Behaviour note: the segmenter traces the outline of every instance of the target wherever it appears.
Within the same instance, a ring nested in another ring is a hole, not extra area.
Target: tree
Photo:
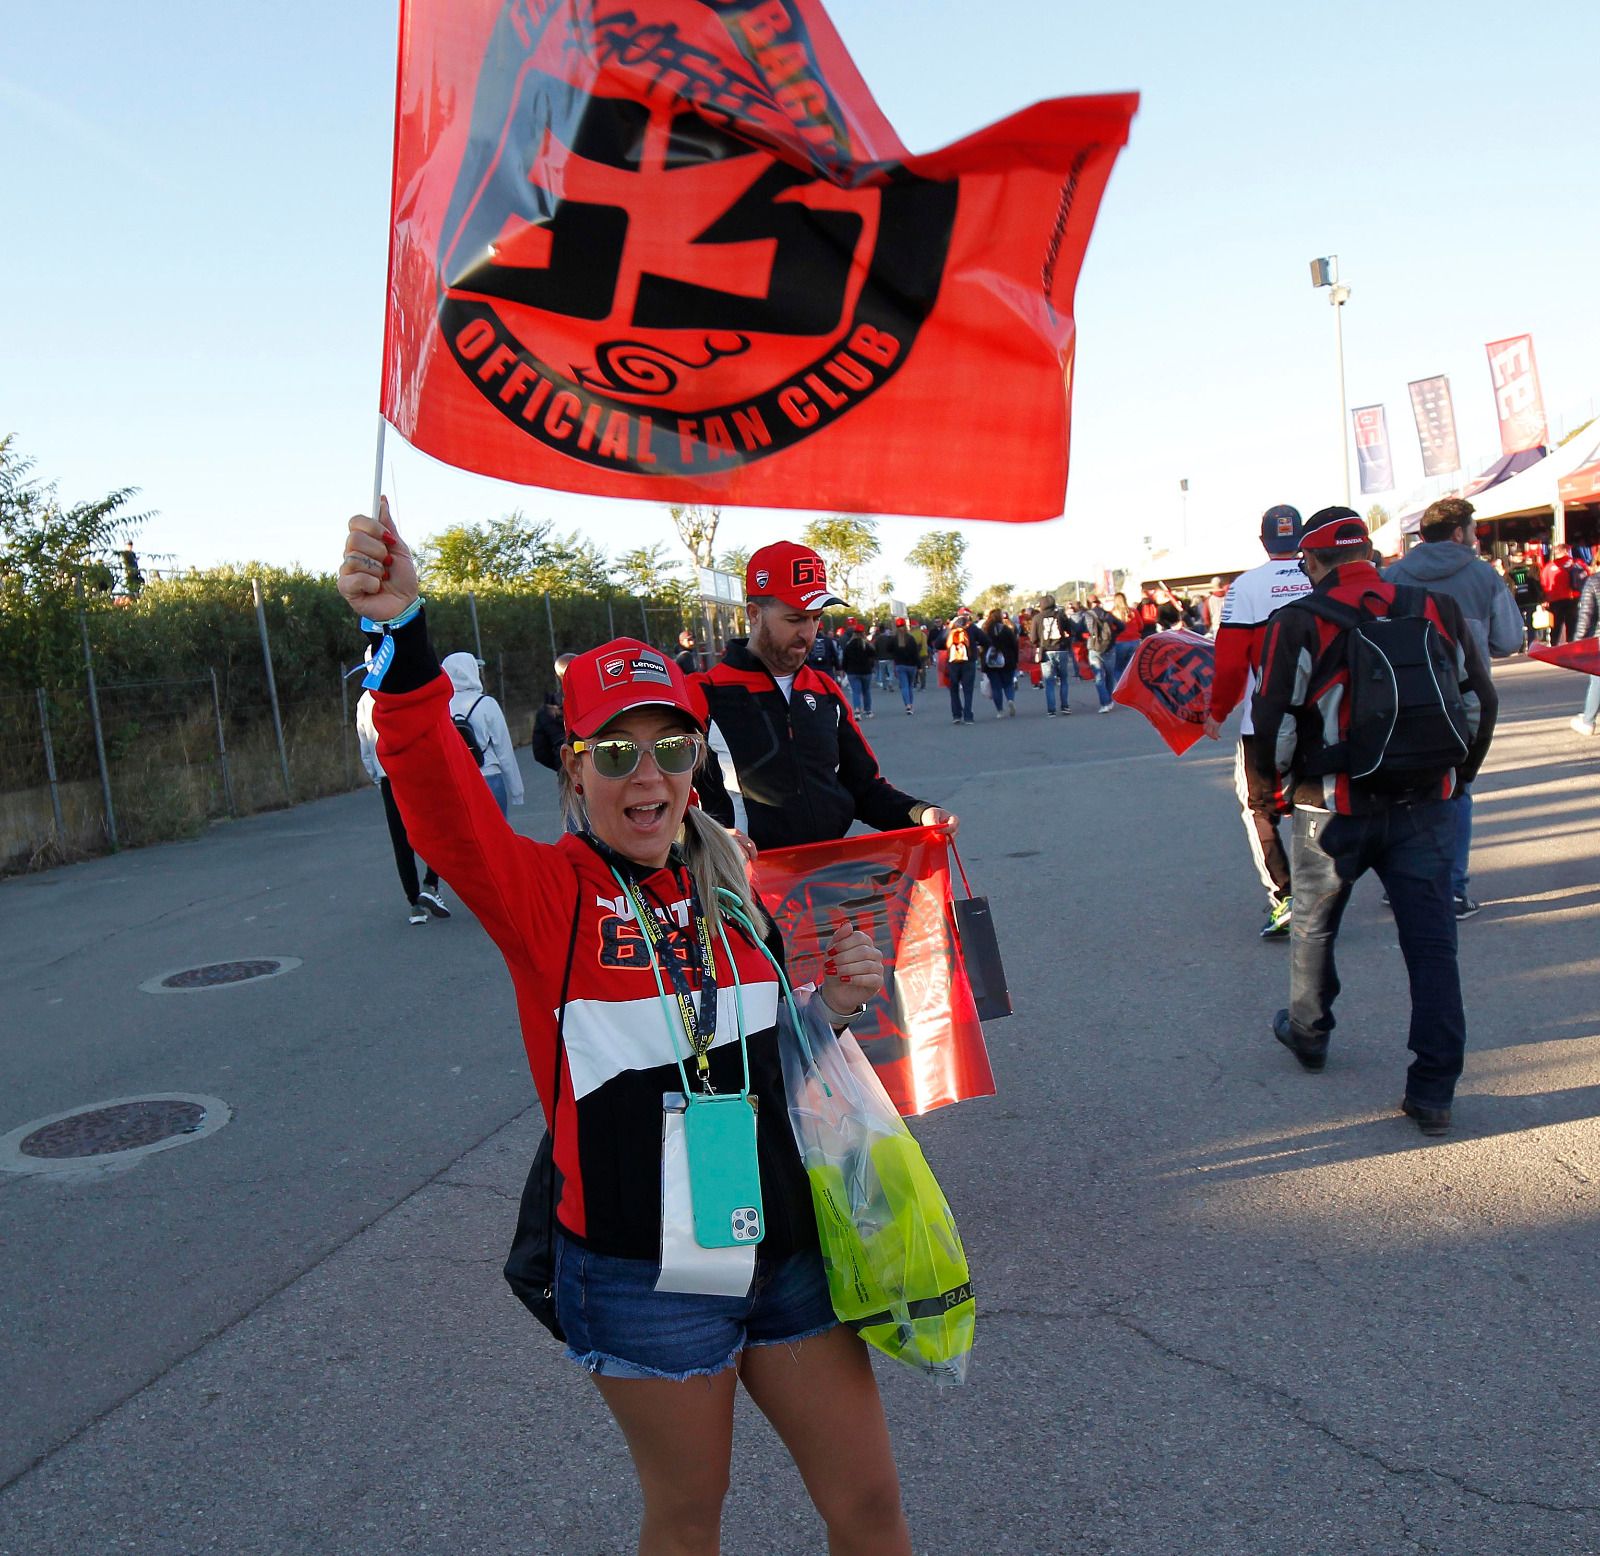
[[[751,553],[748,548],[730,548],[723,551],[716,564],[718,570],[737,575],[742,580],[746,573]]]
[[[802,542],[820,554],[827,564],[832,591],[848,602],[854,602],[856,575],[861,567],[878,555],[881,549],[873,521],[849,515],[837,515],[808,523],[800,534]]]
[[[80,578],[89,607],[109,606],[117,575],[112,566],[119,540],[127,542],[146,517],[124,511],[135,489],[121,488],[100,499],[64,507],[57,498],[55,484],[41,484],[33,475],[33,462],[16,453],[10,435],[0,439],[0,684],[9,688],[54,684],[82,673],[81,644],[75,601]]]
[[[668,511],[678,535],[697,567],[711,568],[713,564],[715,537],[720,521],[721,513],[720,506],[670,505]]]
[[[1011,610],[1015,591],[1011,583],[998,583],[986,587],[976,595],[971,603],[974,613],[980,616],[992,608]]]
[[[509,584],[535,585],[560,565],[561,545],[551,540],[551,525],[546,522],[528,522],[519,510],[483,524],[456,524],[429,538],[424,545],[421,570],[425,587],[469,587],[475,583],[492,581]]]
[[[617,559],[616,571],[623,584],[631,593],[643,597],[668,598],[685,588],[685,581],[677,571],[676,565],[664,555],[664,545],[658,542],[647,547],[641,546],[624,553]]]
[[[1375,503],[1367,509],[1366,520],[1369,531],[1374,532],[1382,526],[1390,521],[1391,515],[1387,509],[1380,504]]]
[[[908,554],[906,560],[923,571],[925,578],[924,595],[911,607],[920,616],[949,617],[962,602],[961,597],[970,578],[963,564],[968,541],[956,530],[928,531]]]

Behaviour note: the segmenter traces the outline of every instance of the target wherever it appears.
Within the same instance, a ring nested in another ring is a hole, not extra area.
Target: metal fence
[[[348,790],[366,783],[353,727],[362,666],[351,661],[295,678],[298,696],[280,695],[265,616],[257,609],[262,654],[160,680],[106,682],[98,678],[93,650],[86,646],[83,675],[74,685],[0,692],[0,874],[37,869],[108,850],[194,835],[210,823]],[[478,653],[484,690],[500,702],[517,746],[529,743],[534,712],[555,686],[553,663],[558,653],[594,645],[565,641],[547,599],[543,610],[550,648],[504,650],[480,631],[470,594],[462,611],[441,610],[435,639],[441,653],[462,649]],[[605,606],[604,630],[670,646],[685,623],[677,612],[621,596]],[[703,663],[718,653],[736,622],[707,614],[693,625]]]

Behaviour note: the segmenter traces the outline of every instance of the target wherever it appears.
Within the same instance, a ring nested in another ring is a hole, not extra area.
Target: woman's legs
[[[645,1508],[638,1549],[641,1556],[717,1556],[720,1546],[721,1511],[728,1485],[736,1372],[731,1368],[711,1376],[683,1380],[618,1378],[595,1375],[593,1380],[624,1434],[639,1480]]]
[[[912,708],[914,700],[914,689],[916,672],[915,667],[904,665],[896,665],[895,672],[904,705],[908,710]]]
[[[990,695],[996,710],[997,717],[1003,715],[1005,698],[1004,687],[1004,672],[996,670],[986,670],[985,674],[989,684]]]
[[[830,1556],[911,1556],[912,1546],[903,1510],[888,1429],[865,1344],[842,1325],[794,1345],[778,1344],[747,1348],[740,1362],[740,1378],[749,1394],[785,1443],[827,1528]]]

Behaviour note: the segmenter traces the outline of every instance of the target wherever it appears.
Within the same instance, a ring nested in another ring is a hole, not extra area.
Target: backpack
[[[1579,562],[1572,560],[1566,570],[1566,576],[1569,586],[1575,594],[1580,594],[1589,576],[1588,570]]]
[[[471,714],[487,694],[483,694],[462,714],[452,716],[454,725],[480,769],[485,761],[485,751],[470,723]]]
[[[1087,621],[1087,633],[1089,646],[1093,651],[1102,656],[1110,651],[1121,629],[1121,624],[1117,622],[1116,618],[1103,611],[1094,611],[1089,614]]]
[[[1055,612],[1045,612],[1041,621],[1039,649],[1041,653],[1054,652],[1061,648],[1063,635],[1060,615]]]
[[[965,663],[969,658],[969,639],[966,629],[956,628],[949,633],[947,641],[947,663]]]
[[[986,668],[995,669],[1003,669],[1005,664],[1005,655],[1000,648],[991,646],[985,653],[984,663]]]
[[[1318,593],[1304,596],[1288,607],[1305,610],[1342,628],[1325,651],[1314,685],[1342,663],[1348,672],[1345,739],[1329,745],[1304,765],[1309,776],[1341,772],[1371,792],[1402,793],[1433,784],[1466,759],[1470,746],[1468,720],[1451,647],[1426,614],[1428,594],[1420,588],[1397,587],[1387,615],[1375,615]]]

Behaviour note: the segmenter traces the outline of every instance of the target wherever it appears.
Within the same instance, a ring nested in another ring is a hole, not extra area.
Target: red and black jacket
[[[397,654],[374,703],[378,749],[412,845],[437,869],[495,942],[511,975],[523,1040],[547,1122],[551,1123],[560,1189],[556,1215],[564,1231],[600,1253],[652,1260],[659,1258],[662,1098],[684,1089],[650,960],[630,903],[612,873],[612,864],[590,840],[569,833],[552,846],[519,835],[508,825],[449,717],[450,680],[441,674],[421,616],[395,633]],[[714,947],[718,987],[717,1033],[709,1053],[712,1083],[721,1092],[738,1092],[742,1083],[737,1008],[742,1003],[753,1096],[758,1097],[758,1144],[766,1231],[762,1253],[780,1257],[817,1241],[809,1191],[790,1127],[777,1041],[778,982],[763,953],[730,925],[727,934],[733,966],[719,941]],[[686,873],[671,862],[657,870],[622,863],[638,894],[667,929],[667,943],[696,989]],[[555,1074],[563,987],[565,991],[559,1086]],[[735,998],[732,968],[736,966],[743,997]],[[677,1052],[688,1053],[680,1030]]]
[[[875,757],[836,681],[803,664],[787,700],[768,668],[748,650],[746,639],[733,639],[718,664],[693,678],[706,697],[710,714],[708,736],[712,757],[696,778],[702,808],[725,826],[740,828],[762,849],[841,839],[857,819],[878,831],[918,826],[931,806],[893,787],[882,777]]]
[[[1338,625],[1293,602],[1280,607],[1267,623],[1262,649],[1260,685],[1253,700],[1254,758],[1259,775],[1273,784],[1282,810],[1301,804],[1345,814],[1371,813],[1411,799],[1447,799],[1475,777],[1489,751],[1499,702],[1488,669],[1453,597],[1429,594],[1425,614],[1453,650],[1460,689],[1467,713],[1470,745],[1466,761],[1427,789],[1400,796],[1367,792],[1341,772],[1315,776],[1307,773],[1323,750],[1346,739],[1349,718],[1348,671],[1343,654],[1328,652],[1342,631]],[[1394,602],[1395,585],[1385,582],[1371,562],[1349,562],[1324,576],[1312,590],[1353,608],[1377,602],[1385,609]]]

